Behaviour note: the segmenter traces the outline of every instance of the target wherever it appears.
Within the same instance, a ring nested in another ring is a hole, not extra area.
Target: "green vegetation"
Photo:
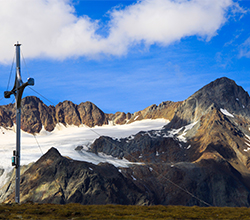
[[[242,207],[243,208],[220,207],[195,207],[173,206],[133,206],[111,205],[91,205],[69,204],[65,205],[47,204],[31,204],[28,203],[24,204],[0,204],[0,219],[40,219],[44,220],[55,219],[104,219],[153,219],[220,219],[249,219],[250,215],[250,208]]]

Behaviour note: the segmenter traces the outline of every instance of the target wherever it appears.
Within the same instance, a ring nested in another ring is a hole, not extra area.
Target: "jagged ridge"
[[[168,102],[162,102],[159,106],[153,105],[142,111],[137,112],[133,114],[130,113],[118,112],[114,114],[106,114],[94,104],[88,101],[77,105],[70,101],[61,102],[55,106],[50,105],[50,106],[45,105],[40,99],[34,96],[27,96],[22,101],[22,109],[21,130],[31,133],[39,133],[43,126],[46,131],[53,131],[57,123],[61,123],[64,125],[72,125],[79,126],[83,124],[89,126],[89,127],[100,126],[110,123],[117,124],[121,124],[130,123],[136,120],[140,120],[150,118],[154,119],[157,118],[161,118],[172,119],[175,110],[180,103]],[[16,122],[15,104],[6,105],[0,106],[0,126],[7,128],[11,128]]]

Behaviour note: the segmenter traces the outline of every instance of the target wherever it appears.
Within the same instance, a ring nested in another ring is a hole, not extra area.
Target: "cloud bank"
[[[26,58],[42,58],[65,59],[71,57],[88,56],[86,57],[95,58],[101,55],[121,56],[126,54],[131,47],[140,44],[147,46],[155,44],[161,46],[165,46],[190,36],[196,36],[205,40],[210,40],[225,23],[228,19],[230,13],[239,7],[236,3],[230,0],[142,0],[135,3],[124,8],[117,8],[111,9],[108,13],[110,19],[106,27],[103,27],[101,22],[93,20],[86,15],[79,17],[76,16],[74,8],[69,0],[2,0],[0,4],[0,62],[5,63],[11,61],[13,57],[13,44],[18,40],[24,45],[22,48]],[[103,36],[98,33],[99,28],[106,28],[108,32]]]

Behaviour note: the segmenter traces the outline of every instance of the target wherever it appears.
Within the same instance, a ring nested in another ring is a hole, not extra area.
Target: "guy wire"
[[[9,90],[9,86],[12,73],[13,69],[14,61],[16,53],[14,53],[12,64],[9,76],[7,87],[7,92]]]
[[[22,52],[21,47],[20,49],[22,58],[23,58],[24,65],[25,65],[28,76],[30,77],[30,76],[26,63],[24,56]]]

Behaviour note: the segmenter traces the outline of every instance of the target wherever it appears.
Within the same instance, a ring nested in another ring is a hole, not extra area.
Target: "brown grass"
[[[91,205],[69,204],[65,205],[45,204],[0,204],[0,219],[40,219],[44,220],[55,219],[116,219],[139,219],[143,220],[152,219],[219,219],[250,219],[250,208],[242,207],[243,208],[220,207],[195,207],[173,206],[133,206],[111,205]]]

